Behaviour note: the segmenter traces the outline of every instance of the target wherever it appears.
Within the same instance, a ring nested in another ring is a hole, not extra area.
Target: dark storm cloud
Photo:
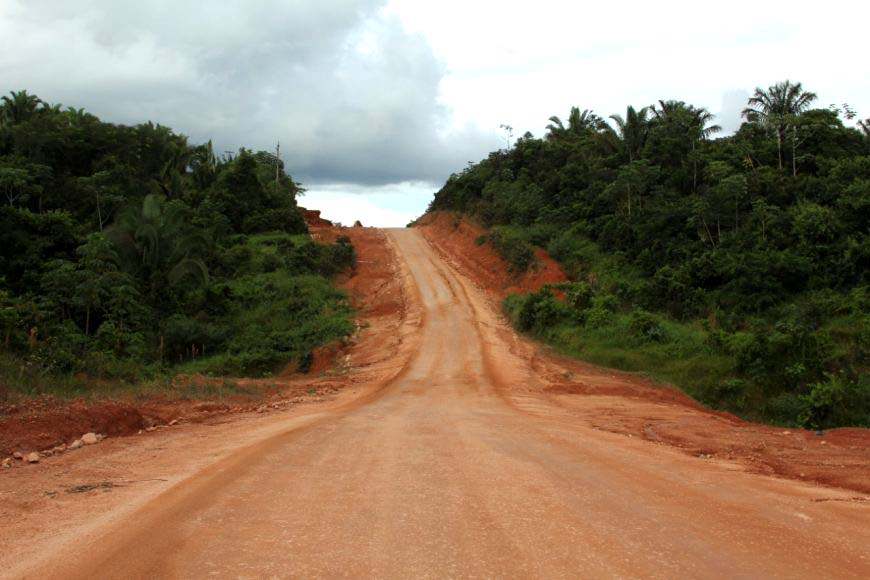
[[[309,182],[343,182],[379,184],[411,180],[438,181],[498,145],[492,136],[469,131],[446,135],[450,114],[438,101],[438,87],[445,70],[421,36],[406,33],[398,21],[382,12],[383,0],[260,1],[254,2],[118,2],[111,0],[74,3],[24,0],[0,5],[0,71],[4,91],[25,88],[50,101],[88,109],[107,121],[134,123],[153,119],[189,135],[195,143],[212,138],[218,150],[233,150],[240,146],[271,150],[280,139],[283,158],[296,178]]]

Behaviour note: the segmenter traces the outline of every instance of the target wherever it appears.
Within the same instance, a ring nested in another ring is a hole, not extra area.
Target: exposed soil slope
[[[737,461],[754,471],[817,482],[870,493],[870,430],[846,428],[826,431],[821,437],[808,430],[778,428],[746,422],[728,413],[708,410],[674,387],[658,384],[640,376],[597,366],[559,356],[543,346],[508,333],[507,337],[517,355],[530,360],[540,379],[539,388],[529,390],[547,397],[593,427],[680,448],[692,455],[703,458],[719,457]],[[443,212],[434,212],[418,219],[419,229],[441,256],[488,293],[495,309],[503,296],[518,289],[532,290],[559,278],[552,272],[559,266],[542,251],[539,260],[548,268],[529,273],[516,285],[511,285],[506,263],[487,246],[478,246],[473,240],[485,230],[455,215]]]
[[[417,220],[415,225],[432,244],[463,267],[464,271],[473,272],[473,280],[478,284],[493,292],[502,295],[513,292],[522,292],[538,290],[546,284],[563,282],[567,279],[559,264],[544,251],[539,248],[535,250],[537,266],[517,276],[508,272],[509,264],[491,249],[490,244],[478,245],[474,240],[486,232],[484,228],[456,214],[438,211],[426,214]]]
[[[115,437],[133,435],[155,426],[167,426],[171,421],[208,422],[228,413],[242,413],[275,406],[281,407],[322,397],[346,386],[350,378],[329,371],[338,361],[337,372],[347,366],[348,348],[357,342],[357,337],[348,343],[332,344],[316,351],[310,371],[305,375],[296,374],[294,365],[279,377],[259,380],[236,379],[243,389],[230,389],[226,396],[196,396],[207,389],[188,389],[190,385],[221,385],[225,379],[199,376],[177,377],[177,392],[159,393],[143,398],[135,393],[100,395],[100,385],[96,380],[93,397],[73,400],[44,397],[0,404],[0,460],[17,452],[47,451],[70,442],[89,431]],[[393,328],[404,314],[401,299],[401,283],[387,264],[393,264],[392,254],[384,241],[383,233],[376,230],[337,228],[319,216],[319,211],[303,210],[314,239],[333,241],[337,235],[348,235],[358,252],[366,256],[366,260],[338,281],[348,291],[354,305],[361,309],[357,322],[367,328],[365,335],[371,337],[375,331],[384,333],[385,344],[372,342],[364,348],[355,348],[352,356],[366,360],[389,356],[391,331],[385,331],[383,327]]]

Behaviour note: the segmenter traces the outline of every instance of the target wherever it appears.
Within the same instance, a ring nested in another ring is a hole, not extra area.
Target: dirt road
[[[704,460],[646,441],[590,428],[553,397],[535,397],[533,386],[540,379],[481,291],[444,262],[417,230],[390,230],[387,234],[412,285],[409,292],[421,312],[408,362],[393,380],[346,403],[313,408],[239,438],[245,449],[205,461],[188,477],[128,509],[94,516],[95,523],[74,540],[60,538],[0,571],[0,575],[68,578],[241,577],[531,577],[554,578],[603,577],[870,577],[870,503],[856,500],[856,493],[753,474],[728,461]]]

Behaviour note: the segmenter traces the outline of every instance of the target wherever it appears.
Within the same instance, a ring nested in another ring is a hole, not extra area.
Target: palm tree
[[[721,125],[711,124],[715,116],[704,108],[697,108],[682,101],[671,100],[667,101],[659,100],[657,105],[653,105],[651,109],[655,119],[660,122],[684,124],[687,136],[691,144],[693,168],[693,190],[697,189],[697,158],[696,151],[698,142],[709,139],[712,135],[721,131]]]
[[[697,183],[698,177],[697,164],[696,145],[698,141],[709,139],[712,135],[721,131],[721,126],[716,124],[711,124],[715,116],[704,108],[695,108],[689,105],[689,109],[693,116],[693,122],[690,128],[692,139],[693,167],[693,191],[697,191]]]
[[[97,117],[86,111],[82,108],[67,107],[67,109],[63,112],[69,124],[73,126],[78,126],[82,125],[86,122],[98,121]]]
[[[696,131],[698,139],[706,139],[715,133],[721,131],[721,127],[717,125],[707,125],[716,117],[704,108],[697,108],[682,101],[671,100],[667,101],[659,100],[657,104],[652,105],[650,108],[655,119],[663,121],[676,120],[681,121],[677,118],[684,113],[688,113],[690,119],[690,126]]]
[[[748,106],[741,114],[750,122],[760,122],[775,129],[777,136],[779,170],[783,168],[782,153],[782,146],[786,132],[790,125],[791,118],[807,110],[817,97],[815,93],[803,90],[801,82],[793,84],[788,80],[769,87],[766,91],[757,86],[754,94],[748,101]]]
[[[163,196],[151,194],[144,198],[141,206],[131,206],[122,212],[107,234],[117,247],[123,264],[130,273],[142,279],[153,303],[159,289],[176,285],[184,279],[190,279],[199,284],[208,284],[208,270],[203,261],[195,256],[203,254],[207,246],[207,240],[200,234],[191,234],[185,226],[185,208],[179,204],[165,202]]]
[[[649,107],[643,107],[639,112],[632,106],[628,106],[624,118],[618,114],[611,115],[610,118],[616,123],[618,136],[628,154],[629,163],[639,156],[647,136],[649,121]]]
[[[179,137],[177,140],[168,142],[165,152],[165,160],[159,170],[159,175],[152,177],[167,197],[176,197],[181,193],[182,181],[182,177],[186,172],[194,153],[193,149],[188,145],[186,137]]]
[[[3,96],[0,100],[0,122],[5,122],[14,125],[30,119],[34,115],[38,112],[40,106],[45,104],[35,95],[28,94],[26,90],[16,92],[11,90],[10,96]]]
[[[600,117],[590,110],[583,110],[582,113],[578,107],[572,107],[569,114],[568,121],[568,127],[566,128],[562,120],[557,116],[550,117],[549,121],[552,122],[546,127],[549,132],[547,139],[560,138],[569,135],[580,135],[590,130],[595,131],[603,127],[604,123]]]

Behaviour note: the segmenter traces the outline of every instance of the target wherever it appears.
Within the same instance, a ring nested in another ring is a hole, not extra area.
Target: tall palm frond
[[[787,80],[772,86],[765,90],[757,86],[754,93],[747,102],[748,106],[742,112],[743,117],[750,122],[757,122],[773,128],[777,135],[779,169],[783,168],[782,147],[786,132],[791,123],[791,118],[806,111],[817,98],[815,93],[803,90],[801,83],[792,83]]]

